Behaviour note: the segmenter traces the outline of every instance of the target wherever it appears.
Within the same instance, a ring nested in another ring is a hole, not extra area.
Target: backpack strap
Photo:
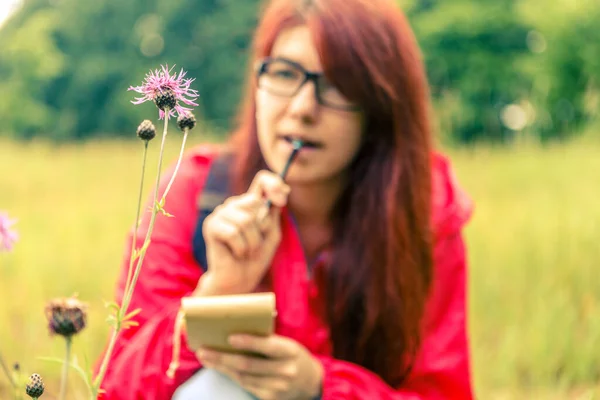
[[[199,195],[197,200],[198,214],[198,218],[193,238],[193,254],[197,262],[205,273],[207,269],[207,258],[205,241],[202,234],[202,230],[203,224],[206,218],[217,206],[221,204],[230,196],[229,177],[229,168],[231,155],[223,154],[216,157],[211,164],[204,188]]]

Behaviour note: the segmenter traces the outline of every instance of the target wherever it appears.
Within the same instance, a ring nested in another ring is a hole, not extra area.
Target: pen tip
[[[292,143],[293,147],[294,150],[298,150],[300,149],[304,146],[304,142],[302,140],[298,139],[294,139]]]

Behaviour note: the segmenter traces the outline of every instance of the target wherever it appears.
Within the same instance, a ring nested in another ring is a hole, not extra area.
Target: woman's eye
[[[297,72],[293,70],[287,69],[281,69],[273,71],[272,72],[273,75],[279,78],[290,79],[295,79],[297,76]]]

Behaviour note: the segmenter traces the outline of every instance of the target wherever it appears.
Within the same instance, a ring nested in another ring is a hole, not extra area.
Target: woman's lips
[[[310,140],[299,137],[297,136],[285,135],[284,134],[283,139],[292,145],[295,140],[299,140],[303,143],[302,148],[311,149],[315,149],[321,147],[321,144],[315,141]]]

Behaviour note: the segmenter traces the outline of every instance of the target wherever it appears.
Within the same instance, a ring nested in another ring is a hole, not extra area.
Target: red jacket
[[[307,277],[305,261],[297,232],[289,214],[283,211],[282,240],[272,263],[272,276],[278,314],[276,333],[297,339],[322,361],[324,367],[323,400],[341,399],[372,400],[396,399],[411,400],[472,399],[469,354],[466,330],[466,260],[461,228],[471,215],[472,204],[457,185],[448,161],[437,153],[433,158],[433,220],[435,235],[435,271],[434,286],[427,308],[424,328],[425,337],[415,365],[409,377],[401,387],[392,388],[373,373],[357,365],[332,358],[327,328],[313,314],[309,302],[318,298],[316,287]],[[175,321],[181,298],[194,290],[202,271],[195,261],[192,251],[192,239],[197,218],[196,199],[203,187],[211,161],[216,153],[215,148],[202,146],[193,150],[182,162],[176,179],[168,195],[165,208],[174,218],[158,215],[152,237],[129,310],[143,308],[137,319],[140,325],[124,331],[116,344],[108,371],[102,386],[106,393],[99,397],[104,400],[155,400],[170,399],[177,387],[202,367],[187,345],[183,333],[179,367],[173,380],[166,375],[173,353],[173,336]],[[130,254],[128,250],[124,255],[122,273],[117,288],[117,301],[121,302]],[[149,220],[147,213],[138,231],[138,243],[143,243]],[[162,178],[160,194],[165,188],[174,169],[169,169]]]

